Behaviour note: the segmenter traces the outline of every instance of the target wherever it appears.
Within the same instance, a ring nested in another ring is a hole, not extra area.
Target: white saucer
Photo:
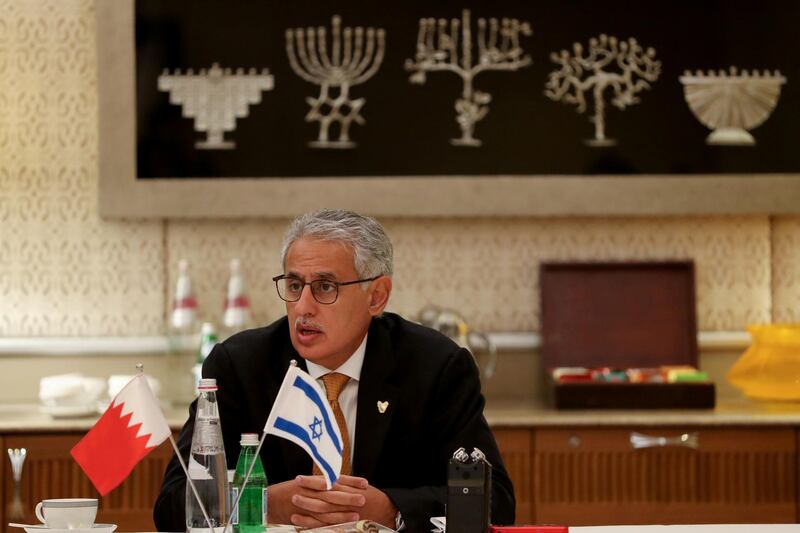
[[[41,406],[41,411],[55,418],[69,418],[84,417],[98,414],[97,405],[66,405],[64,406]]]
[[[113,533],[118,526],[114,524],[94,524],[91,528],[71,529],[52,529],[43,524],[41,525],[32,525],[23,527],[27,533],[104,533]]]

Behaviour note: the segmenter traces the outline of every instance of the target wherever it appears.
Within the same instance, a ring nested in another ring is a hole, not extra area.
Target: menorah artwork
[[[704,125],[713,130],[706,139],[706,143],[712,145],[755,145],[755,139],[747,130],[756,128],[769,118],[775,107],[786,79],[779,71],[760,73],[756,70],[739,72],[733,65],[726,74],[724,70],[692,73],[687,71],[679,79],[684,88],[685,99],[695,117]]]
[[[414,60],[406,59],[405,69],[411,73],[410,83],[425,84],[427,72],[453,72],[463,79],[462,96],[455,101],[456,120],[461,129],[461,137],[449,141],[456,146],[481,146],[481,141],[474,136],[475,125],[488,114],[491,94],[473,89],[474,78],[483,71],[515,71],[531,64],[531,60],[520,45],[520,35],[531,36],[532,32],[530,24],[513,18],[491,19],[478,18],[477,23],[477,59],[473,58],[473,41],[469,9],[464,9],[460,20],[454,18],[450,20],[429,18],[420,19]]]
[[[318,140],[307,143],[310,147],[343,149],[354,148],[358,144],[350,139],[350,127],[353,122],[363,126],[366,122],[360,112],[366,102],[366,98],[350,99],[350,88],[366,82],[376,74],[383,60],[385,49],[385,29],[341,27],[341,17],[336,15],[332,17],[331,29],[330,54],[328,50],[327,30],[324,26],[292,29],[286,29],[286,49],[291,69],[303,80],[320,86],[320,95],[315,98],[305,98],[310,108],[305,118],[306,122],[319,122]],[[338,139],[331,140],[332,127],[338,125]]]
[[[236,127],[236,119],[248,117],[249,107],[261,103],[261,93],[272,89],[274,85],[273,76],[264,68],[259,74],[254,68],[246,72],[241,68],[234,71],[228,68],[224,69],[214,62],[209,70],[202,69],[195,74],[191,68],[184,73],[177,69],[172,74],[166,69],[158,78],[158,90],[170,93],[169,100],[171,104],[182,106],[182,117],[193,118],[195,131],[206,132],[206,139],[195,143],[195,149],[215,150],[235,148],[235,142],[225,140],[224,133],[234,131]]]
[[[607,89],[611,91],[611,103],[620,110],[639,102],[638,92],[650,88],[650,83],[656,81],[660,74],[661,63],[655,59],[656,51],[652,48],[645,49],[633,38],[619,40],[615,37],[602,34],[596,38],[591,38],[587,50],[579,43],[574,43],[572,52],[562,49],[560,53],[552,53],[549,58],[561,67],[551,72],[545,87],[545,95],[552,100],[577,105],[577,112],[584,113],[587,108],[585,93],[591,91],[595,111],[590,118],[595,127],[595,137],[584,142],[590,146],[614,146],[617,141],[606,137],[605,118],[605,101]]]

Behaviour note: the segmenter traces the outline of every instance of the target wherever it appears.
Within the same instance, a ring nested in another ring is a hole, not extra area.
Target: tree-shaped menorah
[[[638,93],[644,89],[650,89],[650,82],[657,80],[660,74],[661,62],[654,59],[656,53],[653,48],[643,49],[633,37],[621,42],[615,37],[602,34],[597,38],[590,38],[588,53],[580,43],[574,43],[572,54],[566,50],[549,55],[552,61],[562,67],[558,70],[552,71],[546,84],[545,95],[553,100],[577,105],[577,112],[584,113],[587,106],[584,92],[591,90],[594,103],[594,115],[590,119],[595,124],[595,138],[584,141],[591,146],[608,146],[616,144],[615,140],[605,138],[605,92],[609,87],[613,91],[612,104],[621,110],[629,106],[639,102]]]
[[[261,103],[261,92],[271,90],[273,86],[273,76],[264,68],[260,74],[254,68],[247,72],[240,68],[233,72],[229,69],[222,69],[214,62],[209,70],[202,69],[196,74],[190,69],[183,74],[178,68],[172,75],[166,69],[158,78],[158,90],[169,92],[169,103],[182,106],[182,116],[194,119],[194,131],[207,133],[207,139],[195,143],[196,149],[233,149],[236,143],[224,140],[224,132],[234,130],[236,126],[236,119],[247,117],[250,105]]]
[[[319,97],[305,99],[311,108],[305,118],[306,122],[318,121],[320,125],[317,141],[309,142],[309,146],[317,148],[353,148],[357,144],[350,140],[349,131],[352,122],[362,125],[366,123],[360,112],[365,103],[365,98],[350,99],[349,88],[368,81],[378,70],[383,60],[385,48],[385,30],[359,27],[354,30],[350,27],[341,28],[341,17],[336,15],[332,17],[330,51],[329,55],[326,27],[286,29],[286,49],[291,68],[301,78],[320,87]],[[331,127],[334,123],[339,125],[338,140],[330,140]],[[338,87],[338,96],[330,94]]]
[[[500,20],[479,18],[477,40],[478,53],[477,61],[473,62],[473,44],[469,9],[464,9],[461,21],[455,18],[449,21],[445,19],[424,18],[420,19],[415,58],[406,60],[405,67],[411,74],[410,79],[412,83],[425,84],[427,72],[446,71],[459,75],[463,81],[462,96],[455,102],[456,118],[462,132],[461,138],[451,139],[451,144],[459,146],[480,146],[482,142],[474,137],[475,124],[487,115],[491,94],[474,90],[473,81],[477,75],[485,71],[515,71],[530,64],[531,60],[524,52],[520,45],[520,35],[531,36],[532,32],[529,23],[506,17]],[[459,58],[459,31],[461,36]]]

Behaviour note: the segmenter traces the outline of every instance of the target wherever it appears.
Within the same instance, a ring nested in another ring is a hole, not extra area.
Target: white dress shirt
[[[366,334],[360,345],[355,351],[339,368],[332,370],[310,361],[306,361],[308,372],[324,390],[325,385],[321,377],[332,372],[336,372],[346,375],[351,378],[340,393],[338,403],[346,421],[350,446],[350,464],[352,465],[355,446],[355,437],[358,393],[360,377],[365,355],[367,339]]]

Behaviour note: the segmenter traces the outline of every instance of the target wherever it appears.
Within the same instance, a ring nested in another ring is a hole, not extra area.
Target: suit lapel
[[[388,333],[379,318],[372,321],[368,337],[365,357],[359,382],[356,429],[354,449],[353,474],[370,479],[374,472],[386,434],[389,428],[400,391],[398,387],[388,381],[395,364],[394,354]],[[379,402],[386,407],[384,412],[380,412]]]

